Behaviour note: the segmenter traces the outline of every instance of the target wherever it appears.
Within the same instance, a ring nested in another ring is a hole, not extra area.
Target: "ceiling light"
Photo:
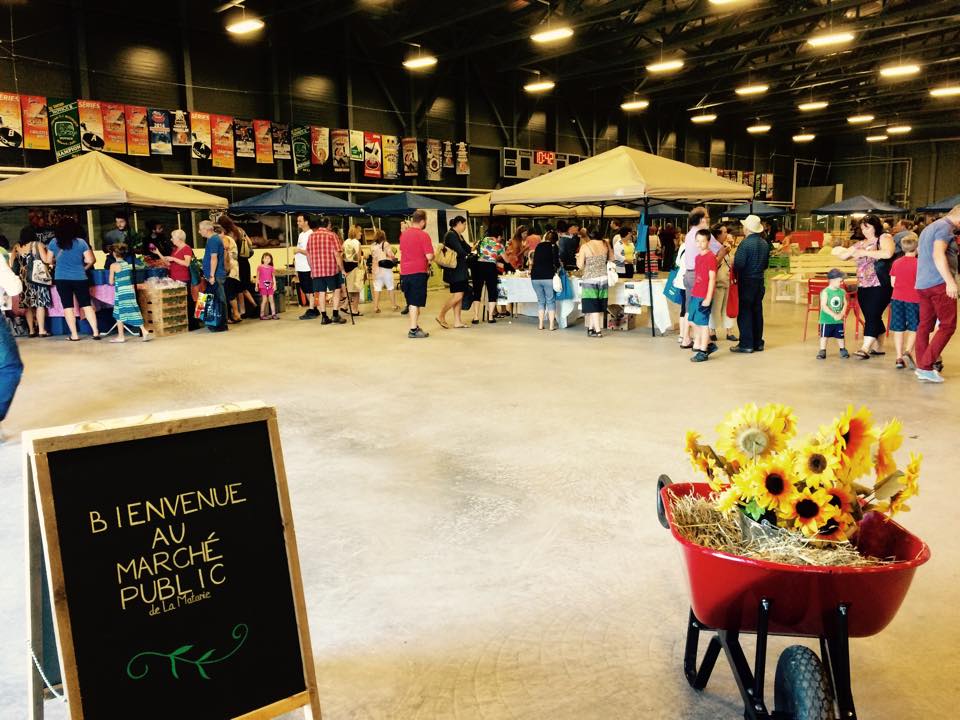
[[[542,80],[538,79],[524,85],[524,90],[529,93],[539,93],[549,91],[555,87],[555,82],[548,80]]]
[[[871,135],[866,137],[866,141],[870,143],[879,142],[883,141],[888,139],[888,135],[882,134],[880,135]]]
[[[636,98],[622,102],[620,106],[623,111],[634,111],[646,109],[649,105],[649,101],[644,99]]]
[[[948,97],[960,95],[960,85],[956,85],[952,86],[947,86],[931,89],[930,95],[934,97]]]
[[[861,124],[868,123],[872,122],[875,118],[875,116],[871,114],[860,114],[848,117],[848,123],[853,124]]]
[[[743,0],[710,0],[710,4],[721,6],[736,4],[745,1]]]
[[[814,36],[808,39],[808,44],[812,47],[823,47],[847,43],[854,41],[854,36],[852,32],[844,31],[839,32],[830,32]]]
[[[793,141],[797,143],[802,143],[809,142],[815,139],[815,134],[811,133],[801,133],[793,136]]]
[[[753,134],[763,134],[767,132],[771,129],[771,125],[758,123],[758,124],[752,126],[748,126],[746,129],[748,133]]]
[[[881,77],[894,78],[904,77],[914,75],[920,72],[920,66],[916,64],[909,63],[903,64],[888,66],[880,69],[880,73]]]
[[[430,68],[436,65],[438,61],[434,55],[423,52],[420,44],[411,44],[416,50],[416,54],[408,56],[403,62],[403,66],[409,70],[420,70]]]
[[[684,61],[680,59],[673,59],[650,64],[645,67],[650,73],[660,73],[669,72],[681,69],[684,65]]]
[[[691,122],[698,124],[707,124],[712,122],[716,120],[717,116],[715,114],[707,113],[696,115],[690,117]]]
[[[557,26],[552,28],[543,30],[535,33],[530,36],[531,40],[536,43],[543,44],[554,42],[567,39],[574,35],[573,29],[568,26]]]
[[[231,33],[239,35],[248,34],[262,29],[265,25],[264,21],[257,17],[247,17],[245,13],[245,7],[241,6],[241,13],[233,17],[235,18],[226,25],[226,30]]]
[[[897,125],[893,126],[889,126],[886,128],[886,132],[891,135],[895,135],[906,134],[912,131],[912,127],[908,125]]]
[[[760,83],[762,84],[755,84],[742,86],[735,89],[736,94],[743,96],[763,94],[769,89],[769,85]]]
[[[799,110],[805,112],[819,110],[826,108],[828,106],[828,102],[824,101],[811,101],[809,102],[801,103],[797,106]]]

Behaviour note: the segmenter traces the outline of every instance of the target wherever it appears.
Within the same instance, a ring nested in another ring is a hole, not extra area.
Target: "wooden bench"
[[[789,269],[791,274],[807,278],[821,274],[825,275],[831,268],[837,268],[843,271],[848,275],[856,275],[856,263],[852,260],[843,260],[833,255],[816,253],[810,254],[806,253],[790,257]]]

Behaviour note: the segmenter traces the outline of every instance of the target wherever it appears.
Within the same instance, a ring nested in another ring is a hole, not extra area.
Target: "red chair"
[[[809,318],[809,313],[814,312],[819,314],[820,308],[820,293],[828,286],[829,282],[824,279],[815,279],[811,278],[808,281],[807,304],[804,324],[803,337],[804,342],[807,337]]]
[[[849,314],[853,312],[855,323],[855,339],[859,339],[861,330],[864,325],[863,317],[859,307],[856,287],[847,286],[847,309],[844,315],[844,325]]]

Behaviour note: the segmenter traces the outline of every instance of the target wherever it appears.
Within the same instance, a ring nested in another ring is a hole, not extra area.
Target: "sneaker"
[[[850,354],[846,348],[841,348],[839,352],[839,354],[840,358],[844,359],[848,359],[850,356]]]
[[[827,356],[826,351],[827,350],[821,350],[816,354],[816,359],[821,360],[825,360]]]
[[[717,333],[711,333],[708,339],[712,342],[710,343],[714,343],[716,342],[718,338],[716,334]]]
[[[303,320],[308,320],[315,319],[320,316],[320,312],[315,309],[309,309],[300,315],[298,319]]]
[[[718,350],[718,345],[714,342],[710,342],[707,346],[705,353],[708,355],[712,354]]]
[[[905,362],[903,358],[898,358],[895,363],[895,368],[898,369],[904,369],[906,366]]]
[[[419,327],[414,330],[408,331],[408,338],[412,339],[419,338],[426,338],[430,335]]]
[[[936,383],[943,383],[944,381],[943,377],[935,370],[927,370],[917,369],[915,373],[918,379],[923,382]]]
[[[323,325],[327,325],[332,323],[331,319],[325,314],[321,314],[321,324]]]
[[[334,312],[332,322],[335,324],[346,324],[346,319],[342,317],[338,313]]]
[[[698,351],[690,358],[691,362],[703,362],[709,360],[709,356],[706,352]]]

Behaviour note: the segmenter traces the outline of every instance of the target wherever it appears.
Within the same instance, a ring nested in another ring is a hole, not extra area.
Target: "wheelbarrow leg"
[[[840,713],[839,720],[856,720],[857,716],[852,695],[849,649],[848,618],[849,608],[846,604],[840,604],[837,609],[834,625],[826,639],[826,663],[833,685],[834,693]],[[823,652],[824,644],[821,639],[821,648]]]
[[[699,633],[704,629],[691,610],[689,616],[684,662],[684,673],[691,687],[699,691],[705,689],[721,650],[721,644],[717,636],[712,637],[709,644],[699,669],[697,667]]]

